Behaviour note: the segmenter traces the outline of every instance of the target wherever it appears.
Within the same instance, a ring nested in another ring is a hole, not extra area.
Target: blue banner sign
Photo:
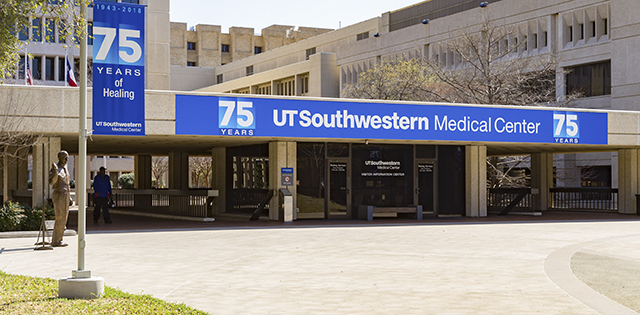
[[[294,100],[186,95],[176,95],[176,134],[263,137],[346,139],[424,140],[529,143],[586,144],[608,144],[608,119],[606,113],[585,112],[547,108],[535,109],[502,108],[478,106],[430,105],[307,100]]]
[[[145,95],[144,49],[145,45],[145,5],[96,1],[93,10],[94,21],[93,28],[94,41],[93,46],[93,134],[106,135],[145,135],[145,117],[144,113]]]

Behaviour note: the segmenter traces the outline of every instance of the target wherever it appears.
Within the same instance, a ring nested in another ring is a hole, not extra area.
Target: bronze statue
[[[52,165],[49,176],[49,182],[52,186],[53,192],[52,197],[55,213],[55,221],[52,241],[51,246],[56,247],[61,247],[69,245],[62,242],[63,236],[66,226],[67,216],[68,218],[69,207],[72,202],[70,196],[70,175],[66,165],[67,164],[69,155],[67,151],[63,150],[58,153],[58,163],[52,163]]]

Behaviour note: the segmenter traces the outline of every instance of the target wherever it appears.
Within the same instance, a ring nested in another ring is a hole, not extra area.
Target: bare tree
[[[203,187],[210,188],[212,172],[212,157],[189,157],[190,170],[192,174],[194,182],[194,187]]]
[[[362,98],[367,99],[425,101],[436,100],[437,96],[433,95],[430,91],[436,87],[439,83],[436,79],[427,75],[423,66],[419,60],[413,59],[394,62],[385,62],[365,72],[360,75],[357,82],[346,86],[343,95],[347,98]]]
[[[452,37],[442,44],[443,56],[437,54],[425,60],[427,71],[444,84],[435,87],[445,87],[445,89],[435,89],[430,92],[438,99],[445,102],[483,104],[518,105],[545,105],[556,104],[560,101],[556,98],[556,74],[558,70],[558,56],[550,52],[533,55],[529,53],[533,50],[526,36],[521,36],[515,27],[499,25],[486,14],[481,14],[479,25],[460,29],[451,33]]]
[[[4,155],[14,157],[24,156],[19,151],[27,150],[33,145],[37,143],[41,136],[37,131],[37,121],[27,119],[35,110],[38,104],[30,103],[28,95],[30,91],[23,91],[20,93],[14,89],[0,86],[0,152]]]
[[[459,29],[451,30],[450,37],[439,44],[441,53],[436,53],[420,61],[413,60],[382,64],[360,75],[357,83],[346,86],[344,94],[348,97],[391,100],[436,101],[455,103],[508,105],[555,106],[564,106],[581,95],[577,94],[565,95],[560,98],[556,97],[557,77],[566,73],[559,67],[559,56],[551,52],[550,48],[537,50],[536,54],[532,53],[538,42],[537,38],[529,38],[519,33],[517,27],[502,25],[500,21],[492,20],[487,10],[480,13],[479,22],[473,25],[462,25]],[[528,178],[519,169],[528,166],[528,156],[502,157],[487,157],[489,182],[489,187],[522,187],[528,183]]]
[[[152,159],[152,176],[155,181],[155,188],[165,188],[164,178],[168,171],[168,156],[153,156]]]

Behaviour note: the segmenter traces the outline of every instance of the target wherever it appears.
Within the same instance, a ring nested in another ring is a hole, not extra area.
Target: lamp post
[[[85,30],[81,31],[80,42],[80,67],[79,90],[79,149],[78,153],[79,161],[79,177],[76,188],[78,204],[78,263],[77,270],[72,270],[72,277],[59,279],[59,296],[63,298],[97,298],[102,296],[104,292],[104,279],[100,277],[91,277],[91,271],[85,269],[86,225],[86,208],[87,204],[86,199],[86,182],[87,138],[89,134],[87,127],[87,27],[86,19],[87,11],[86,0],[80,1],[80,12]]]

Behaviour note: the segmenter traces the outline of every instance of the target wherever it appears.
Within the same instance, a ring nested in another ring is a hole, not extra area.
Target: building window
[[[568,31],[569,35],[569,42],[573,42],[573,27],[571,26],[568,27],[569,33]]]
[[[34,57],[32,60],[31,69],[33,77],[33,79],[40,80],[42,79],[41,66],[41,57]]]
[[[54,58],[48,57],[46,58],[45,59],[45,79],[48,80],[52,81],[55,80],[55,73]]]
[[[88,22],[87,27],[87,45],[93,45],[93,39],[94,41],[93,32],[93,22]]]
[[[262,53],[262,47],[260,47],[256,46],[255,48],[254,46],[254,54],[258,54]]]
[[[194,42],[187,42],[187,50],[196,50],[196,43]]]
[[[611,95],[611,62],[609,61],[598,63],[567,68],[568,72],[566,79],[566,94],[580,93],[585,97],[605,95]]]
[[[25,79],[25,66],[26,68],[25,61],[25,56],[20,56],[20,59],[17,74],[17,79]]]
[[[39,18],[34,18],[32,21],[32,41],[36,42],[40,42],[42,41],[41,32],[41,19]]]
[[[531,48],[536,49],[538,48],[538,36],[537,34],[533,34],[533,47]]]
[[[305,76],[301,77],[301,93],[305,94],[309,92],[309,75],[303,75]]]
[[[611,166],[592,166],[588,167],[581,167],[581,187],[611,187]]]
[[[585,31],[584,24],[579,24],[580,32],[580,40],[583,40],[584,39],[584,35]]]
[[[221,51],[224,52],[230,52],[230,46],[231,45],[223,44],[221,46]]]
[[[357,41],[363,40],[369,38],[369,32],[365,32],[363,33],[357,34]]]
[[[19,40],[24,41],[28,40],[29,36],[29,31],[27,26],[26,26],[22,28],[18,34],[18,36]]]
[[[316,53],[316,49],[314,46],[313,48],[307,49],[306,52],[306,60],[308,60],[310,56]]]
[[[217,84],[219,84],[223,83],[223,74],[219,74],[218,76],[217,74]]]
[[[608,35],[608,20],[609,19],[605,18],[601,21],[603,21],[604,30],[603,34],[606,35]]]
[[[66,38],[65,34],[65,30],[66,26],[65,22],[61,20],[62,21],[59,21],[57,26],[58,28],[58,43],[65,43],[65,38]]]
[[[54,43],[55,41],[55,21],[51,19],[47,19],[45,25],[46,25],[45,32],[45,41],[48,43]]]
[[[246,67],[246,76],[249,76],[253,74],[254,72],[253,73],[254,69],[253,71],[253,65],[251,66]]]
[[[65,59],[64,57],[60,57],[58,60],[58,72],[59,76],[58,77],[58,81],[65,81],[66,76],[65,69]]]
[[[188,67],[196,67],[196,62],[192,62],[188,61],[187,64]]]
[[[546,32],[543,32],[544,40],[544,47],[547,47],[548,45],[548,32],[544,31]]]

